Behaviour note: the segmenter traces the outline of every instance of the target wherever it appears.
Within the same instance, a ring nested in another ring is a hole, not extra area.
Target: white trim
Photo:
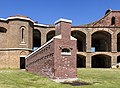
[[[34,26],[38,26],[49,27],[49,25],[41,24],[34,23]]]
[[[15,17],[8,17],[7,20],[14,19],[19,19],[28,20],[32,22],[35,22],[29,18],[21,17],[17,16]]]
[[[62,38],[61,34],[54,37],[55,38],[61,39]],[[70,40],[77,40],[77,39],[71,36],[70,35]]]
[[[34,22],[34,21],[29,18],[22,17],[16,16],[12,17],[8,17],[7,19],[1,18],[0,19],[1,20],[5,21],[13,19],[21,19],[30,21],[34,23],[34,26],[38,26],[49,27],[49,25],[42,24],[38,24]]]
[[[20,57],[26,57],[28,55],[20,55]]]
[[[72,55],[71,54],[71,52],[61,52],[61,55],[68,56]]]
[[[77,39],[71,36],[70,35],[70,39],[73,40],[77,40]]]
[[[0,20],[7,21],[7,20],[8,19],[0,18]]]
[[[61,39],[61,35],[56,35],[58,36],[54,36],[54,38]]]
[[[70,20],[61,18],[59,19],[53,23],[56,24],[60,22],[63,22],[72,23],[72,20]]]

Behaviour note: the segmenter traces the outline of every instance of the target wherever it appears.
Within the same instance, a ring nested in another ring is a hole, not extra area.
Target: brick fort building
[[[111,66],[120,62],[120,11],[112,10],[107,10],[104,16],[100,19],[95,22],[83,25],[77,26],[71,26],[71,36],[77,39],[77,51],[76,55],[77,59],[76,61],[78,69],[83,67],[86,68],[110,68]],[[0,64],[0,68],[17,68],[24,69],[25,67],[25,57],[27,57],[27,56],[38,48],[45,44],[45,43],[50,41],[56,34],[55,33],[55,25],[46,25],[35,22],[28,17],[19,15],[14,15],[16,16],[11,16],[5,19],[1,18],[0,19]]]

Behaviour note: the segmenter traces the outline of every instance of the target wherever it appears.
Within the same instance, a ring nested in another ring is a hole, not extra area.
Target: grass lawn
[[[78,75],[79,81],[89,82],[93,85],[76,86],[72,86],[68,84],[64,84],[56,83],[51,80],[48,78],[47,78],[40,76],[35,75],[21,70],[0,70],[0,88],[120,88],[120,69],[90,69],[80,68],[82,69],[78,69]]]

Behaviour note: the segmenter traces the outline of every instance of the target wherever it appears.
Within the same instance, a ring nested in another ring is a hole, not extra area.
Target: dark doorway
[[[71,37],[72,36],[77,39],[77,47],[78,51],[83,52],[87,51],[86,50],[86,34],[80,31],[72,31],[71,33]]]
[[[82,55],[77,55],[77,68],[85,68],[86,66],[86,57]]]
[[[33,48],[36,48],[37,46],[37,48],[41,46],[41,34],[39,30],[35,29],[33,31]]]
[[[118,56],[117,59],[117,63],[120,63],[120,56]]]
[[[53,38],[55,35],[55,31],[53,29],[51,32],[50,30],[47,34],[46,38],[46,42]]]
[[[20,69],[25,69],[25,57],[20,57]]]
[[[107,55],[99,54],[101,55],[96,55],[92,56],[92,68],[110,68],[111,66],[111,57]]]
[[[120,33],[118,33],[117,36],[117,51],[120,52]]]

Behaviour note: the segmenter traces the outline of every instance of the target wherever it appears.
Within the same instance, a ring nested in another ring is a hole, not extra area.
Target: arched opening
[[[77,68],[85,68],[86,66],[86,57],[82,55],[77,55]]]
[[[117,51],[120,52],[120,33],[118,33],[117,36]]]
[[[33,29],[33,49],[35,49],[41,46],[41,34],[39,30],[35,29],[34,31]]]
[[[115,25],[115,17],[112,17],[111,20],[111,25]]]
[[[92,68],[110,68],[111,66],[111,57],[107,55],[101,54],[97,55],[92,56],[92,61],[91,59],[92,64]]]
[[[8,30],[2,27],[0,27],[0,32],[2,33],[6,33],[7,31]]]
[[[120,56],[118,56],[117,59],[117,63],[120,63]]]
[[[95,51],[100,52],[110,52],[111,50],[111,34],[107,32],[103,31],[98,31],[92,34],[92,47],[96,48],[95,49]]]
[[[70,52],[70,50],[66,48],[64,48],[63,47],[62,52]]]
[[[75,37],[77,40],[77,47],[78,51],[85,52],[86,50],[86,34],[80,31],[72,31],[71,34],[71,36]]]
[[[48,31],[46,38],[47,36],[46,41],[46,42],[53,38],[55,35],[55,31],[53,30],[49,32]]]

